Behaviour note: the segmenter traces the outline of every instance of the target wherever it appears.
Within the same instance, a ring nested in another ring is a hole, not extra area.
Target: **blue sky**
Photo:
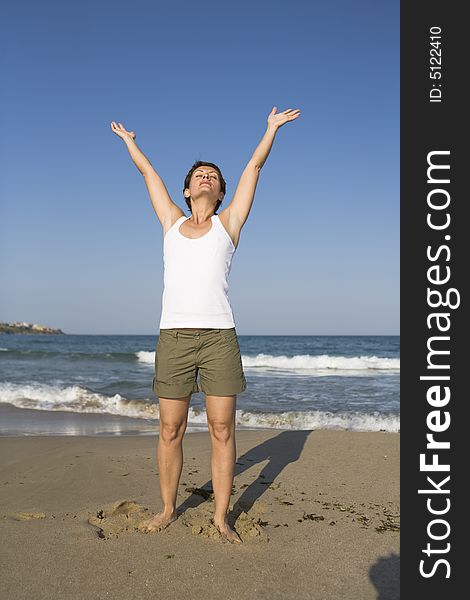
[[[241,173],[263,135],[270,109],[301,108],[301,117],[279,129],[270,155],[261,172],[253,206],[233,259],[229,292],[238,334],[399,334],[399,1],[275,2],[97,2],[28,1],[3,7],[0,29],[2,64],[1,92],[3,109],[0,192],[0,321],[27,321],[60,328],[67,333],[114,334],[158,334],[163,286],[162,231],[142,179],[122,142],[109,127],[114,119],[136,132],[138,144],[163,179],[172,198],[190,216],[181,193],[185,174],[197,158],[219,164],[228,186],[223,207],[230,202]]]

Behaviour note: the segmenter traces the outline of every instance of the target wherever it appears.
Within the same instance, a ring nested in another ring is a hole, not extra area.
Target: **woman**
[[[300,117],[300,110],[289,109],[277,114],[274,106],[267,120],[267,130],[242,174],[232,201],[220,214],[216,213],[224,198],[226,185],[219,167],[213,163],[197,161],[186,176],[183,193],[192,216],[186,218],[183,212],[171,199],[163,182],[149,161],[136,145],[134,131],[128,132],[121,123],[111,122],[111,128],[125,143],[136,166],[144,177],[154,209],[163,228],[164,246],[164,287],[159,339],[156,350],[153,390],[159,398],[160,430],[157,454],[163,510],[142,524],[142,530],[148,532],[162,530],[177,518],[176,506],[177,492],[183,464],[182,442],[186,427],[191,394],[200,391],[205,393],[207,418],[212,447],[211,463],[215,508],[213,522],[222,536],[230,542],[240,543],[241,539],[227,522],[236,455],[235,424],[236,395],[247,389],[233,315],[228,296],[228,279],[232,257],[238,245],[241,230],[249,215],[261,169],[268,156],[278,129],[286,123]],[[199,372],[200,386],[196,380]]]

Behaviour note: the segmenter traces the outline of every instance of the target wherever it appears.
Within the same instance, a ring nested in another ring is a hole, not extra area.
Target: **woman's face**
[[[221,184],[219,176],[216,170],[211,167],[202,166],[196,169],[191,176],[189,190],[191,198],[195,199],[204,196],[208,196],[214,203],[223,199],[223,195],[221,192]]]
[[[212,168],[208,167],[200,167],[194,171],[191,179],[191,183],[194,183],[199,190],[203,185],[209,189],[213,189],[218,192],[220,189],[219,175],[218,175],[217,171]]]

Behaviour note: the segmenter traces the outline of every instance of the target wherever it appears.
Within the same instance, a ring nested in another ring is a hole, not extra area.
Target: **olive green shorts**
[[[240,350],[235,328],[226,329],[202,328],[173,328],[169,329],[161,329],[155,352],[155,373],[152,384],[152,389],[157,396],[165,398],[179,398],[186,397],[192,393],[202,392],[208,395],[224,396],[235,395],[244,391],[247,386],[243,370]],[[196,380],[199,374],[200,381]]]

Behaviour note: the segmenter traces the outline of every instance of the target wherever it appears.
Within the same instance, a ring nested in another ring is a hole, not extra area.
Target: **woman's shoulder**
[[[172,207],[167,218],[163,219],[162,226],[163,233],[163,237],[165,237],[168,231],[173,227],[175,223],[183,217],[187,218],[186,217],[183,211],[179,207],[175,205],[175,207]]]

